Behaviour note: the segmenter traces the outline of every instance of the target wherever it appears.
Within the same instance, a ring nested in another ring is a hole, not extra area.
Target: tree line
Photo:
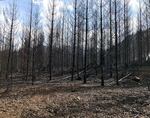
[[[150,2],[149,0],[139,1],[137,7],[138,11],[136,19],[138,19],[134,22],[135,16],[128,0],[88,0],[73,0],[72,9],[69,9],[67,1],[61,9],[57,10],[57,5],[55,0],[51,0],[47,6],[46,21],[41,20],[40,11],[34,7],[32,0],[30,2],[30,11],[28,17],[28,23],[22,23],[21,29],[18,22],[19,16],[19,12],[17,8],[17,2],[14,0],[10,5],[3,10],[4,22],[1,22],[0,27],[0,77],[11,83],[16,73],[22,74],[24,81],[31,80],[33,85],[38,76],[44,73],[48,73],[48,81],[52,80],[52,77],[57,75],[62,76],[69,73],[71,76],[70,80],[78,79],[82,79],[83,83],[87,83],[88,71],[93,68],[96,76],[100,73],[101,85],[104,86],[106,78],[115,78],[117,86],[119,83],[119,79],[122,74],[127,74],[130,68],[134,67],[138,68],[143,65],[149,65],[150,52],[149,41],[149,14]],[[84,76],[79,75],[82,72]]]

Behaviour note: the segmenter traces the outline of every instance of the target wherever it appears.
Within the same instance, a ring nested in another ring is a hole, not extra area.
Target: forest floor
[[[80,81],[71,82],[68,80],[51,81],[51,82],[45,84],[27,85],[23,85],[12,86],[11,90],[4,92],[4,89],[0,88],[0,118],[150,118],[150,92],[144,84],[135,82],[129,80],[125,81],[118,87],[113,84],[107,85],[108,79],[106,83],[107,87],[101,87],[99,79],[98,78],[91,81],[90,78],[87,84],[84,84]],[[132,86],[125,86],[128,85],[132,84]]]

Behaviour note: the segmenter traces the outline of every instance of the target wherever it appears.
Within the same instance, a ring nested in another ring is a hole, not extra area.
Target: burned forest
[[[0,0],[0,118],[150,118],[150,0]]]

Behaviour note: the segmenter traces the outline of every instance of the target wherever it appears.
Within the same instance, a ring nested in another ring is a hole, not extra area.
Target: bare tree
[[[110,44],[109,49],[110,47],[109,52],[109,57],[110,69],[109,67],[110,71],[110,77],[112,77],[112,62],[113,64],[112,59],[112,0],[110,0],[109,3],[109,7],[110,21]]]
[[[8,54],[6,66],[6,75],[5,76],[7,81],[9,82],[8,78],[9,80],[9,73],[11,68],[12,70],[12,66],[10,69],[10,62],[11,58],[12,54],[11,56],[12,52],[13,38],[13,34],[15,31],[17,16],[17,6],[15,0],[13,0],[13,2],[14,3],[10,4],[10,7],[4,11],[5,21],[8,26],[9,30],[8,35],[9,33],[9,38],[8,36],[9,42],[8,40],[9,45]]]
[[[28,80],[29,70],[30,54],[31,43],[32,33],[32,24],[33,10],[33,5],[32,0],[31,0],[30,7],[30,17],[29,30],[29,37],[28,42],[27,55],[27,61],[26,74],[26,80]]]
[[[65,22],[64,11],[63,12],[62,25],[62,36],[61,41],[62,47],[61,60],[61,75],[63,75],[64,71],[64,26]]]
[[[139,49],[138,54],[139,64],[141,67],[142,64],[142,60],[143,55],[142,51],[143,53],[142,47],[143,49],[142,44],[143,44],[142,41],[142,12],[141,1],[139,0],[139,27],[138,40],[138,49],[139,47],[138,51]]]
[[[119,85],[119,81],[118,78],[119,80],[118,75],[118,39],[117,26],[117,0],[115,0],[115,64],[116,78],[116,84]]]
[[[101,36],[101,40],[100,44],[101,42],[100,51],[101,54],[100,55],[100,60],[101,74],[101,85],[104,86],[104,77],[103,72],[104,64],[103,60],[104,62],[104,56],[103,43],[104,43],[103,40],[103,4],[102,0],[100,2],[100,28]]]
[[[79,60],[80,62],[79,58],[80,54],[79,56],[80,52],[80,30],[81,32],[80,27],[80,16],[78,12],[78,32],[77,45],[77,57],[76,62],[77,60],[76,64],[77,62],[77,76],[79,80]]]
[[[85,38],[85,48],[84,61],[84,79],[83,83],[86,83],[87,74],[86,70],[87,72],[87,52],[88,38],[88,14],[89,6],[88,8],[89,2],[90,1],[86,0],[86,29],[85,33],[86,31]]]
[[[146,17],[145,21],[146,19],[146,40],[147,48],[146,55],[148,58],[149,60],[149,54],[150,50],[149,43],[150,45],[149,38],[149,14],[150,10],[149,12],[150,5],[149,7],[150,1],[150,0],[146,0],[145,3],[145,8],[146,6],[145,11],[145,16],[146,14],[145,18]]]
[[[53,38],[54,30],[53,32],[54,28],[54,20],[55,6],[55,0],[53,0],[52,3],[52,8],[51,19],[52,17],[51,22],[51,30],[49,36],[49,75],[50,73],[49,80],[53,79],[52,78],[52,57],[53,49],[52,51],[53,47]]]
[[[35,56],[36,52],[36,47],[38,39],[38,35],[39,25],[40,20],[39,22],[39,13],[37,9],[34,15],[34,26],[33,33],[34,31],[33,35],[34,33],[33,42],[32,56],[32,85],[33,85],[36,78],[35,71],[35,58],[36,54]]]
[[[77,18],[77,0],[75,0],[75,7],[74,20],[74,37],[73,44],[73,48],[72,52],[73,50],[72,55],[72,74],[71,81],[73,81],[74,74],[75,62],[75,57],[76,43],[76,32]]]

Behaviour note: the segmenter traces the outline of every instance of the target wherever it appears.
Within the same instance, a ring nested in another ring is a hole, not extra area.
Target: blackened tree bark
[[[71,81],[73,81],[74,75],[75,61],[75,57],[76,43],[76,31],[77,17],[77,0],[75,0],[75,7],[74,20],[74,39],[73,44],[72,57],[72,70]]]
[[[64,25],[65,21],[64,17],[65,19],[64,14],[63,12],[62,26],[62,36],[61,41],[62,47],[61,60],[61,75],[63,75],[64,71]]]
[[[148,6],[146,3],[146,39],[147,49],[146,54],[147,52],[147,59],[149,59],[149,49],[150,51],[149,44],[149,17],[148,19],[149,15],[148,17],[149,13]],[[150,0],[149,1],[150,3]]]
[[[87,71],[86,73],[87,69],[87,52],[88,38],[88,0],[86,0],[86,28],[85,41],[85,48],[84,61],[84,78],[83,82],[84,84],[88,81],[86,79],[87,75]]]
[[[79,66],[80,58],[79,60],[80,48],[80,16],[78,14],[78,32],[77,45],[77,78],[79,79],[80,78],[79,75]]]
[[[112,78],[112,63],[113,65],[112,56],[112,0],[110,0],[109,3],[109,10],[110,14],[109,12],[110,16],[110,44],[109,49],[110,47],[109,52],[109,57],[110,69],[109,68],[110,72],[110,78]]]
[[[11,71],[9,70],[12,69],[12,67],[10,69],[10,65],[12,66],[12,64],[10,64],[12,53],[13,38],[13,34],[15,29],[14,30],[16,19],[17,21],[17,7],[15,1],[13,0],[12,7],[11,5],[9,10],[11,11],[7,11],[9,9],[6,10],[6,14],[4,11],[5,20],[7,24],[8,23],[9,26],[10,24],[9,39],[9,45],[8,54],[6,66],[6,72],[5,77],[8,83],[7,90],[9,86],[9,73],[13,71],[11,70]],[[10,19],[10,23],[8,22]],[[11,16],[6,16],[9,15]]]
[[[115,0],[115,64],[116,78],[116,85],[119,85],[118,70],[118,40],[117,27],[117,1]]]
[[[138,56],[139,66],[142,66],[142,55],[143,57],[142,50],[143,52],[142,47],[142,43],[143,45],[142,38],[142,14],[141,1],[139,0],[139,26],[138,39]]]
[[[103,8],[102,3],[103,5],[102,0],[100,2],[100,28],[101,36],[101,40],[100,53],[101,53],[100,56],[100,61],[101,75],[101,85],[104,86],[104,79],[103,70],[104,62],[104,58],[103,45],[104,41],[103,43],[103,10],[102,6]]]
[[[31,43],[31,39],[32,35],[31,37],[32,33],[32,19],[33,9],[33,5],[32,0],[31,0],[31,4],[30,13],[30,20],[29,33],[28,45],[27,52],[27,61],[26,74],[26,80],[28,80],[29,70],[30,54]]]
[[[35,56],[36,52],[36,48],[38,37],[38,30],[39,26],[38,28],[39,22],[39,14],[37,10],[36,13],[34,15],[34,33],[33,44],[32,57],[32,85],[33,85],[36,78],[35,71],[35,58],[36,54]],[[42,54],[41,55],[42,57]]]
[[[49,80],[53,79],[52,78],[52,60],[53,46],[53,35],[54,23],[54,19],[55,5],[55,0],[53,0],[52,3],[52,11],[51,18],[52,16],[51,23],[51,29],[49,37]]]
[[[95,12],[94,25],[94,48],[93,46],[94,50],[94,53],[93,51],[94,55],[94,65],[96,76],[98,72],[97,71],[97,65],[98,67],[97,58],[97,43],[98,29],[98,18],[97,20],[98,14],[96,10]]]

